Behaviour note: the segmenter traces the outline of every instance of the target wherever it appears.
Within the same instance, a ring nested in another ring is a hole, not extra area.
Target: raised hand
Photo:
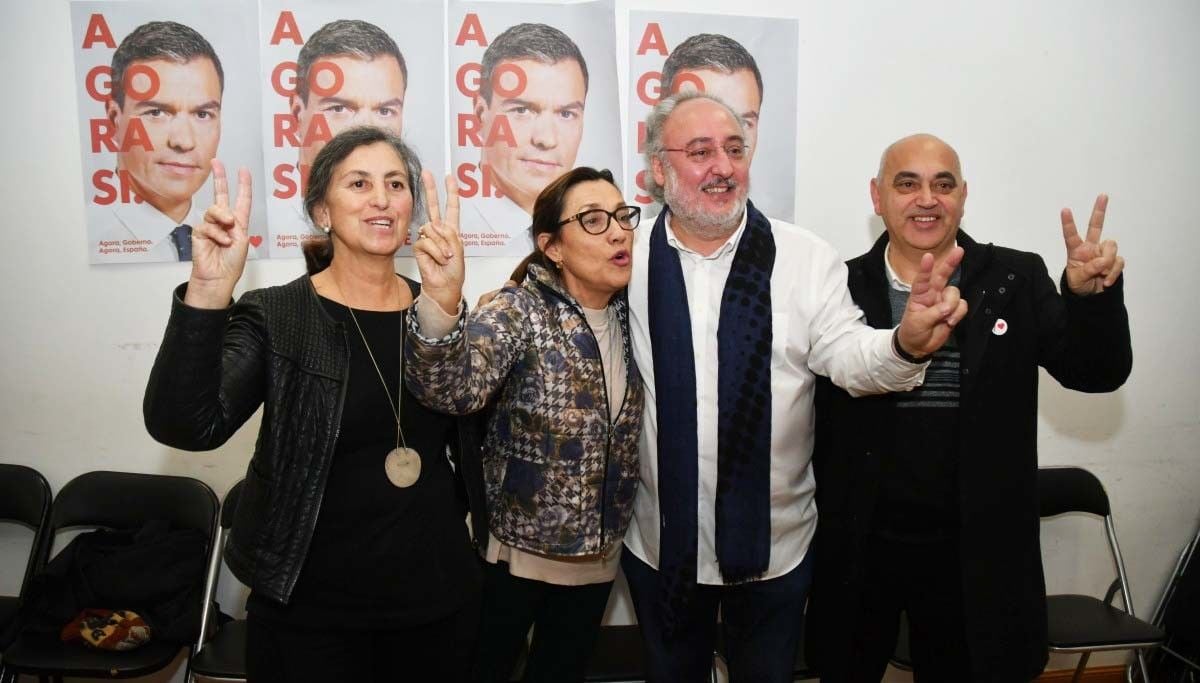
[[[957,323],[964,319],[967,311],[967,304],[961,297],[958,288],[947,284],[963,258],[963,248],[957,246],[935,267],[933,254],[924,254],[898,331],[897,340],[903,350],[913,356],[922,357],[931,355],[945,343]]]
[[[1060,217],[1062,224],[1064,242],[1067,250],[1066,281],[1070,290],[1077,295],[1084,296],[1099,293],[1112,286],[1120,275],[1124,266],[1124,259],[1117,254],[1117,243],[1112,240],[1100,241],[1108,200],[1108,195],[1100,194],[1097,198],[1089,221],[1086,238],[1080,239],[1071,210],[1067,208],[1062,209]]]
[[[225,308],[228,304],[234,288],[244,269],[248,248],[248,224],[252,199],[252,183],[249,171],[243,167],[238,173],[238,193],[234,206],[230,208],[228,184],[224,165],[215,158],[212,162],[214,202],[206,211],[201,225],[192,228],[192,271],[184,303],[201,308]]]
[[[460,209],[457,183],[452,175],[447,174],[445,182],[447,196],[445,218],[441,216],[437,186],[430,171],[423,171],[422,178],[429,207],[430,220],[418,229],[419,236],[412,249],[418,265],[422,282],[422,292],[435,300],[444,311],[451,314],[457,311],[461,300],[465,273],[464,251],[459,232],[459,219]]]

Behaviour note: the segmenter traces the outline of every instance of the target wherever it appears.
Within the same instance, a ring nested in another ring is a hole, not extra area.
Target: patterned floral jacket
[[[523,285],[503,289],[490,303],[459,320],[458,328],[443,339],[433,340],[421,336],[416,315],[410,317],[406,361],[406,379],[411,392],[431,408],[462,416],[490,406],[482,457],[490,528],[495,538],[512,547],[544,555],[578,557],[603,554],[622,541],[632,514],[633,501],[639,479],[638,446],[642,420],[643,386],[631,352],[627,304],[623,293],[613,299],[620,324],[627,372],[624,401],[610,420],[605,379],[597,342],[580,307],[556,277],[534,263]]]

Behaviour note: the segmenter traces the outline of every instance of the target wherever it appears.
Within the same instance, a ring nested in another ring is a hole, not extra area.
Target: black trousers
[[[509,680],[531,624],[534,631],[523,679],[524,683],[570,683],[582,681],[587,663],[592,654],[613,582],[575,586],[563,586],[512,576],[507,563],[484,563],[483,608],[474,680],[481,683],[501,683]]]
[[[388,683],[440,681],[461,682],[467,681],[478,628],[479,600],[472,600],[456,613],[432,623],[402,628],[381,630],[351,630],[332,624],[292,625],[255,617],[252,611],[248,615],[246,648],[248,683],[329,683],[343,681]]]
[[[966,640],[960,562],[957,542],[953,540],[919,541],[899,541],[873,536],[868,540],[866,567],[853,639],[853,653],[847,662],[826,662],[820,679],[824,682],[879,683],[895,649],[901,613],[907,613],[914,681],[918,683],[963,683],[971,678],[970,658]]]

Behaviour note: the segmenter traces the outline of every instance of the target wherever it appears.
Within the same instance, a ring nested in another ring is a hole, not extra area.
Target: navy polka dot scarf
[[[716,499],[716,553],[722,579],[733,584],[753,580],[765,574],[770,560],[770,495],[771,383],[770,362],[772,331],[770,282],[776,251],[769,220],[747,202],[747,224],[740,239],[722,296],[718,329],[718,477]],[[651,234],[648,279],[648,312],[655,379],[660,517],[660,570],[668,631],[675,631],[674,621],[684,615],[696,582],[698,465],[696,381],[688,297],[677,252],[666,241],[665,209],[659,216]]]

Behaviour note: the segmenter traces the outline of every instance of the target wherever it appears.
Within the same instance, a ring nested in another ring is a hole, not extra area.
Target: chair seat
[[[192,657],[191,666],[194,674],[215,678],[246,679],[246,636],[247,626],[245,620],[235,620],[223,625],[209,641],[205,643],[202,649]]]
[[[601,626],[594,652],[586,667],[584,680],[591,682],[645,680],[647,672],[642,640],[638,625]]]
[[[1125,612],[1092,596],[1064,594],[1047,596],[1048,628],[1050,647],[1054,649],[1121,649],[1134,645],[1161,643],[1165,635],[1161,629],[1129,615]]]
[[[26,634],[17,639],[4,654],[5,666],[17,672],[34,674],[52,672],[59,675],[95,678],[129,678],[143,676],[164,668],[185,648],[177,643],[152,641],[135,650],[120,652],[91,649],[77,642],[65,643],[54,636],[39,634]]]

